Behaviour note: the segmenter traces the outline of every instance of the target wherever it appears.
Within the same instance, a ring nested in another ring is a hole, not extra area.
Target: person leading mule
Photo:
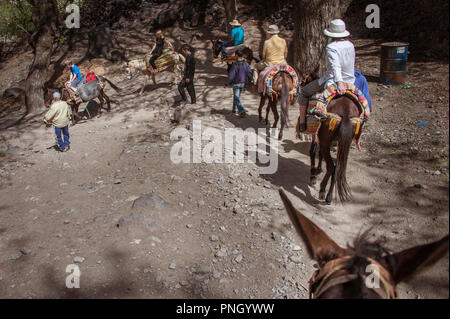
[[[346,29],[345,22],[340,19],[331,20],[329,27],[322,32],[333,41],[326,46],[326,72],[322,77],[311,82],[302,88],[299,97],[300,112],[299,127],[300,132],[306,131],[306,115],[309,98],[316,93],[322,92],[328,87],[334,84],[337,84],[337,94],[342,95],[346,93],[348,83],[354,84],[355,80],[354,68],[355,64],[355,50],[354,46],[348,39],[349,33]]]

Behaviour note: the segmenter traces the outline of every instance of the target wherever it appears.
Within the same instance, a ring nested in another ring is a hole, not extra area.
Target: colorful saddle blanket
[[[178,54],[170,49],[170,48],[166,49],[165,49],[161,55],[155,62],[156,69],[154,71],[153,69],[149,62],[152,56],[151,54],[146,54],[144,58],[144,60],[146,64],[148,70],[153,74],[159,73],[167,69],[177,63],[178,59]]]
[[[74,92],[69,83],[65,83],[65,87],[67,91],[69,94],[69,99],[66,101],[69,103],[76,103],[74,104],[82,103],[83,101],[79,95],[75,92]]]
[[[306,131],[302,134],[317,134],[323,121],[329,121],[329,126],[331,130],[340,120],[339,116],[327,112],[327,107],[330,101],[337,95],[336,86],[332,85],[326,89],[322,94],[317,94],[316,97],[311,97],[309,103],[306,118]],[[362,128],[362,123],[366,122],[370,116],[370,110],[368,102],[362,91],[352,84],[348,84],[349,88],[345,94],[354,100],[360,108],[360,117],[352,120],[357,126],[355,134],[358,140],[361,134],[360,126]]]
[[[337,94],[336,85],[332,85],[325,89],[323,93],[316,98],[310,98],[307,114],[310,115],[314,115],[324,119],[327,117],[327,107],[329,103]],[[348,84],[348,91],[344,94],[352,98],[356,102],[360,109],[360,119],[364,121],[364,122],[368,120],[370,116],[370,110],[368,102],[362,91],[352,84]]]
[[[273,93],[272,88],[272,82],[274,77],[280,72],[285,72],[289,74],[293,80],[294,84],[294,93],[296,93],[299,86],[299,82],[297,74],[295,70],[290,66],[286,63],[277,64],[272,66],[266,67],[270,70],[263,70],[261,73],[263,84],[263,89],[262,94],[268,94],[269,96]]]

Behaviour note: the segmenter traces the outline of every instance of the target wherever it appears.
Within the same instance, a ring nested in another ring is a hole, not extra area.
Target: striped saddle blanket
[[[329,103],[337,94],[336,85],[331,85],[320,94],[318,94],[310,98],[306,118],[307,129],[303,134],[317,134],[322,122],[329,120],[332,124],[340,121],[334,114],[327,112],[327,107]],[[368,102],[365,96],[357,87],[352,84],[348,84],[349,88],[345,94],[354,100],[360,109],[360,117],[358,122],[363,123],[369,119],[370,115],[370,110]]]
[[[72,103],[76,103],[74,104],[82,103],[83,101],[79,95],[75,92],[74,92],[69,83],[66,83],[64,84],[66,89],[69,94],[69,99],[65,102]]]
[[[241,50],[242,50],[246,47],[245,46],[244,44],[240,44],[240,45],[228,47],[225,48],[225,53],[227,58],[228,58],[234,55],[236,51]]]
[[[307,114],[311,115],[315,115],[322,118],[327,118],[327,107],[329,103],[337,94],[336,85],[331,85],[323,91],[323,93],[317,96],[310,99],[308,107]],[[345,94],[351,98],[359,106],[360,112],[360,116],[361,120],[366,121],[370,118],[370,109],[367,100],[362,91],[358,89],[355,85],[347,83],[348,89]]]
[[[266,69],[262,71],[260,75],[262,78],[262,82],[263,88],[262,93],[271,96],[273,92],[272,89],[272,83],[273,79],[278,73],[283,72],[288,73],[291,77],[294,83],[294,93],[296,93],[299,86],[299,82],[297,73],[291,66],[286,63],[277,64],[270,66],[266,67]]]
[[[155,74],[163,71],[176,64],[178,60],[178,54],[170,49],[165,49],[161,55],[155,62],[156,69],[154,71],[153,69],[149,62],[152,56],[151,54],[146,54],[144,59],[148,70],[152,73],[150,74]]]

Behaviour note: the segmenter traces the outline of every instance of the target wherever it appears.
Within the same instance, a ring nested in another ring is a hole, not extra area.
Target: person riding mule
[[[286,40],[278,36],[280,32],[277,25],[270,25],[266,32],[272,36],[264,42],[262,58],[260,62],[256,64],[256,71],[257,71],[254,75],[254,83],[258,83],[258,91],[262,94],[262,83],[267,72],[269,72],[274,65],[282,64],[286,64],[286,60],[288,51]]]
[[[172,51],[175,51],[172,45],[164,36],[161,30],[156,31],[156,41],[153,47],[149,53],[151,56],[150,60],[148,62],[147,67],[151,66],[153,70],[156,70],[157,68],[155,64],[155,61],[162,55],[164,48],[164,44],[167,44],[168,47],[172,49]]]
[[[69,60],[67,61],[66,62],[66,66],[69,68],[70,72],[70,76],[69,81],[66,82],[67,86],[72,90],[75,92],[77,91],[77,87],[82,81],[82,75],[79,68],[70,60]]]
[[[237,19],[236,19],[229,23],[233,27],[231,31],[231,40],[226,42],[222,42],[221,49],[222,57],[225,59],[227,55],[226,52],[226,48],[229,47],[234,46],[238,46],[244,44],[244,29],[243,29],[241,24],[239,23]]]
[[[329,28],[324,30],[324,34],[328,37],[334,39],[326,47],[326,53],[327,57],[326,66],[326,72],[322,77],[311,82],[302,88],[299,98],[300,111],[299,128],[300,133],[306,131],[306,115],[309,98],[314,94],[321,92],[328,87],[336,83],[337,85],[337,93],[342,96],[346,91],[348,86],[347,83],[354,84],[355,80],[354,68],[355,62],[355,49],[353,45],[347,38],[350,34],[346,29],[344,20],[336,19],[330,22]]]

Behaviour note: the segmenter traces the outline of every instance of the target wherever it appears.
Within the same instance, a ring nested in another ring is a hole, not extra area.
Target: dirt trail
[[[279,169],[274,175],[260,175],[256,164],[173,164],[170,159],[171,142],[169,136],[174,127],[169,121],[177,94],[170,75],[159,76],[157,88],[149,86],[143,96],[136,95],[143,78],[127,80],[119,65],[105,65],[106,75],[124,91],[119,94],[107,87],[113,101],[112,112],[82,122],[70,128],[71,151],[58,154],[53,148],[53,132],[43,126],[40,115],[1,132],[2,149],[6,150],[6,156],[0,158],[0,297],[7,298],[85,297],[93,298],[307,298],[308,281],[314,269],[282,206],[277,189],[283,187],[298,209],[320,226],[341,245],[347,244],[361,231],[373,226],[374,237],[386,239],[385,246],[394,251],[438,239],[448,232],[448,64],[410,64],[411,90],[382,86],[371,80],[369,84],[374,110],[362,140],[363,152],[352,149],[347,174],[355,199],[350,203],[327,206],[318,201],[318,188],[309,186],[309,144],[295,139],[293,127],[287,129],[279,146]],[[196,84],[198,102],[193,111],[193,119],[201,119],[203,128],[265,127],[257,122],[258,96],[250,91],[244,92],[243,101],[249,115],[245,120],[231,114],[231,89],[222,88],[226,79],[225,66],[210,62],[211,44],[203,39],[194,39],[198,61]],[[410,282],[399,285],[400,297],[405,298],[448,298],[448,257]],[[357,66],[370,80],[378,74],[377,42],[355,39],[358,56]],[[120,38],[134,54],[145,52],[142,42],[151,43],[152,37],[147,34],[124,34]],[[65,288],[66,266],[76,259],[81,271],[81,289]],[[248,21],[246,27],[257,35],[262,27]],[[290,121],[294,124],[299,111],[294,106],[290,111]],[[427,120],[430,126],[421,128],[414,126],[417,120]],[[253,38],[251,44],[257,50],[260,38]],[[175,29],[170,36],[177,40],[180,30]],[[139,198],[142,205],[132,203]]]

